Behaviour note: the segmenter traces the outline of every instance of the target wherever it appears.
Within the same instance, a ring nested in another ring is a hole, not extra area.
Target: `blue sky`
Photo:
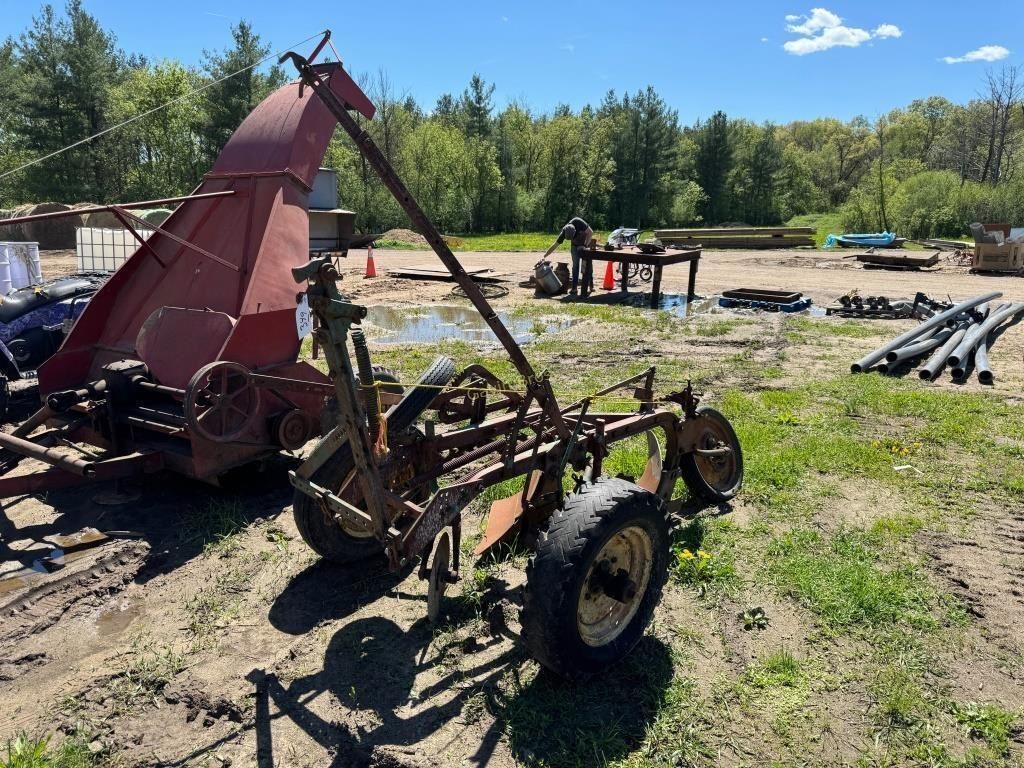
[[[634,91],[651,83],[688,124],[721,108],[731,116],[780,121],[830,115],[846,119],[860,113],[871,118],[915,98],[938,94],[960,102],[977,94],[987,67],[1024,63],[1024,4],[1019,0],[962,2],[814,0],[627,2],[619,0],[428,2],[371,2],[259,0],[84,0],[84,6],[114,32],[124,50],[197,64],[204,48],[220,49],[228,44],[230,23],[242,17],[251,21],[258,32],[278,50],[329,26],[347,68],[358,73],[385,69],[396,87],[429,108],[443,91],[461,92],[475,70],[496,85],[496,104],[518,99],[544,112],[565,101],[574,107],[599,102],[606,90]],[[39,7],[37,0],[0,0],[0,38],[21,33]]]

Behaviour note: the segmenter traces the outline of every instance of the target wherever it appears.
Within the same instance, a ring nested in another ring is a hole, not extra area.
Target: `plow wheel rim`
[[[250,384],[250,370],[240,364],[224,361],[218,361],[200,368],[191,379],[185,393],[185,415],[189,429],[207,440],[223,443],[235,441],[246,433],[259,417],[260,390]]]
[[[448,576],[450,572],[451,556],[451,536],[448,529],[444,529],[438,536],[434,550],[428,578],[428,591],[427,598],[428,618],[431,623],[436,623],[440,615],[441,603],[445,591],[449,583]]]
[[[335,494],[353,506],[365,510],[366,506],[360,483],[356,479],[357,472],[353,471],[348,475]],[[339,525],[346,534],[355,539],[371,539],[374,535],[372,528],[360,526],[355,522],[339,514],[336,519]]]
[[[697,443],[697,448],[705,450],[720,448],[730,448],[731,452],[718,456],[708,456],[695,454],[695,463],[703,479],[712,487],[721,492],[727,491],[735,485],[737,468],[736,449],[731,436],[724,425],[716,419],[706,416],[701,418],[701,431]]]
[[[614,641],[630,623],[643,601],[651,575],[654,552],[650,535],[642,526],[630,525],[618,530],[607,540],[591,563],[580,591],[577,608],[577,628],[582,641],[591,647],[601,647]],[[599,573],[624,573],[634,588],[633,593],[623,601],[617,600],[605,593],[599,585]]]

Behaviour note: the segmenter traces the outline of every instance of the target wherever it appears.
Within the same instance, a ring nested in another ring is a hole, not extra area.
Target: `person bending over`
[[[578,292],[580,273],[580,261],[579,250],[588,246],[594,235],[592,228],[580,216],[575,216],[563,226],[557,239],[544,255],[545,260],[552,253],[567,239],[570,243],[570,249],[572,261],[571,287],[568,295],[575,296]],[[583,283],[584,296],[593,290],[593,275],[592,262],[588,261],[584,266]]]

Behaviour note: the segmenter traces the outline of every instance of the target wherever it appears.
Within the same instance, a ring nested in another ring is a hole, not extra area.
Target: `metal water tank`
[[[561,290],[562,284],[553,272],[550,262],[541,259],[535,266],[535,278],[542,291],[551,295],[557,294]]]

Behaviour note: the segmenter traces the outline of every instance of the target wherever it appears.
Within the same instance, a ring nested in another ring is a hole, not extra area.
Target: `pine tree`
[[[249,113],[273,90],[285,82],[283,71],[276,65],[264,74],[255,65],[269,54],[270,49],[253,30],[249,23],[243,20],[231,28],[234,46],[219,53],[204,51],[204,71],[214,81],[245,69],[245,71],[222,81],[205,91],[204,102],[206,118],[200,130],[207,159],[212,163],[235,130]]]
[[[461,109],[465,123],[465,130],[468,136],[473,137],[486,138],[490,137],[491,125],[492,98],[495,88],[494,84],[488,84],[475,72],[470,81],[469,87],[465,89],[461,98]]]
[[[706,196],[701,207],[701,212],[705,221],[710,225],[722,222],[728,214],[727,182],[733,163],[732,138],[728,119],[723,112],[717,111],[708,122],[700,126],[697,137],[697,147],[696,168],[699,184]]]

